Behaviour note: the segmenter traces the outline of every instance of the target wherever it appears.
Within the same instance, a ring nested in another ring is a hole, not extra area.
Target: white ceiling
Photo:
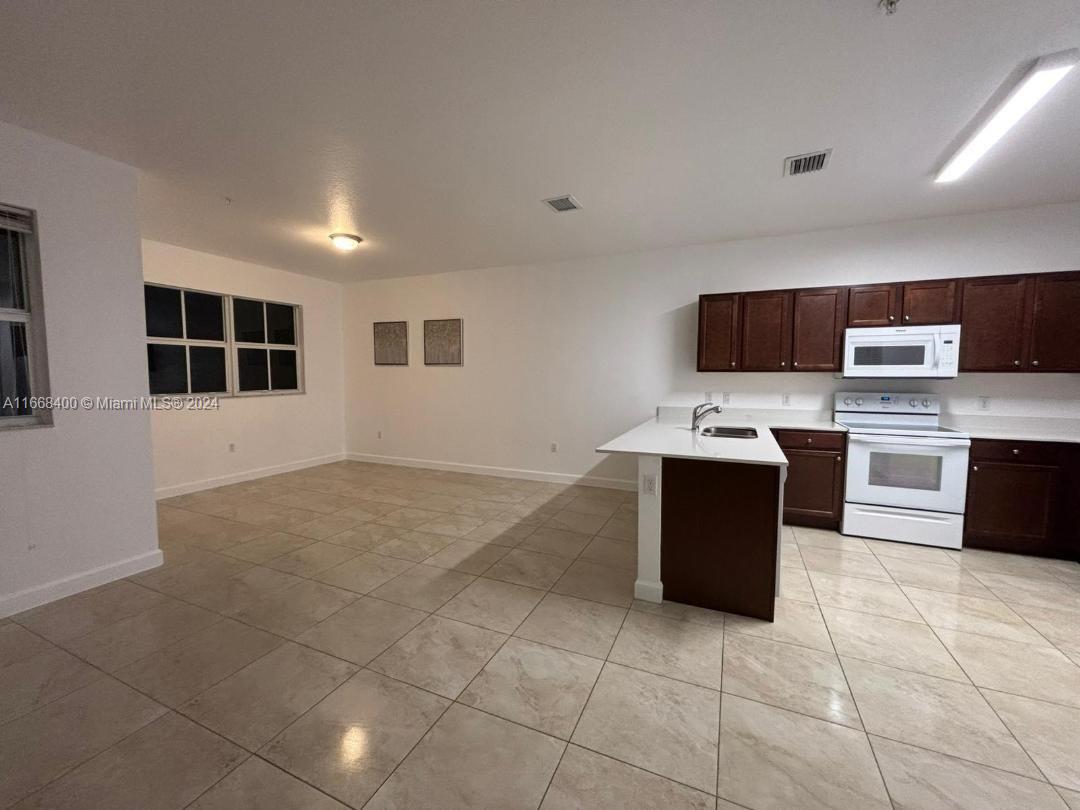
[[[142,168],[141,209],[146,237],[318,276],[352,280],[554,260],[812,229],[1080,199],[1080,71],[1075,71],[964,180],[945,188],[930,181],[949,148],[1005,80],[1038,55],[1080,45],[1080,7],[1072,0],[902,0],[897,15],[883,16],[874,0],[318,0],[184,0],[5,0],[0,28],[0,118]],[[832,164],[822,175],[782,179],[783,156],[833,146]],[[333,251],[326,234],[342,230],[360,233],[368,243],[352,255]],[[586,209],[559,216],[538,201],[564,193],[573,193]]]

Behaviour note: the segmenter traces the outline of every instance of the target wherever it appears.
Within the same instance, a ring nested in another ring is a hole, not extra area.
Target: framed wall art
[[[374,365],[408,366],[408,321],[392,321],[390,322],[374,322],[373,326],[374,334]]]
[[[461,318],[447,319],[424,320],[424,365],[440,365],[459,366],[463,364],[463,323]]]

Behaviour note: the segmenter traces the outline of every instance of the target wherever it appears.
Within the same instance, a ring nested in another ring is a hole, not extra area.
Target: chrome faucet
[[[712,413],[722,413],[721,407],[716,405],[710,401],[694,406],[691,427],[691,431],[697,432],[703,419],[708,415]]]

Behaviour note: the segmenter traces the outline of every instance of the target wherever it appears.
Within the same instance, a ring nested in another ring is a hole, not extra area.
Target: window
[[[301,351],[299,340],[300,306],[148,284],[144,288],[147,331],[147,354],[151,394],[169,395],[190,393],[236,395],[302,392]]]
[[[29,210],[0,205],[0,428],[52,423],[52,413],[47,409],[35,407],[39,398],[48,398],[48,378],[46,361],[44,324],[42,315],[40,273],[38,262],[35,215]]]

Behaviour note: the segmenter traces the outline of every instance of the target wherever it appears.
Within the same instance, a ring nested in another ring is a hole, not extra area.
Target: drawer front
[[[840,432],[824,431],[800,431],[779,429],[774,432],[780,448],[791,449],[809,449],[839,451],[844,449],[844,434]]]
[[[1062,447],[1059,443],[1047,442],[1015,441],[999,440],[973,439],[970,454],[971,461],[1007,461],[1015,463],[1056,464],[1062,457]]]

